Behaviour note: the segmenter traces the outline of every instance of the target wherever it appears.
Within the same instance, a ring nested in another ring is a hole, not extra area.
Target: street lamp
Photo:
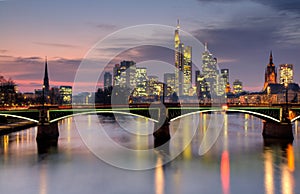
[[[288,110],[288,83],[286,79],[284,83],[285,91],[285,118],[284,119],[288,121],[289,121],[288,117],[289,119]]]
[[[45,85],[43,85],[42,88],[42,104],[44,110],[45,98]]]

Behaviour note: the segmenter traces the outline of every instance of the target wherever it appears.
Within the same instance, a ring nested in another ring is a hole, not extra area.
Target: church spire
[[[273,62],[272,49],[270,52],[269,63],[269,65],[272,66],[274,65]]]
[[[44,77],[43,86],[45,90],[46,94],[47,94],[48,91],[49,93],[49,81],[48,72],[47,55],[45,58],[45,64]]]

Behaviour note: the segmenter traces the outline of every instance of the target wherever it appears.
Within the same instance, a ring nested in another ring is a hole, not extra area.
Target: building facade
[[[110,88],[108,87],[112,86],[112,74],[109,72],[105,72],[104,75],[104,88]]]
[[[279,83],[285,85],[290,84],[288,83],[292,83],[294,82],[293,79],[293,64],[281,64],[280,66],[279,64],[280,76]]]

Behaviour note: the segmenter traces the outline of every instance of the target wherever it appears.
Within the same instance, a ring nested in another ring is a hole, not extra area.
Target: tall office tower
[[[120,81],[121,71],[120,66],[119,64],[115,64],[115,65],[113,69],[113,86],[118,86],[120,85]]]
[[[189,91],[192,86],[192,47],[188,46],[184,48],[184,56],[183,73],[183,95],[189,95]]]
[[[198,97],[200,98],[204,98],[209,97],[209,86],[206,84],[208,84],[205,79],[203,74],[198,70],[196,71],[195,72],[195,76],[196,92]]]
[[[217,59],[213,57],[213,55],[208,51],[207,47],[207,43],[205,43],[205,50],[202,54],[202,73],[204,76],[204,77],[210,88],[211,95],[216,95],[217,93],[217,87],[218,77],[219,71],[217,67]]]
[[[280,70],[280,81],[279,79],[280,84],[284,84],[284,85],[286,84],[293,83],[293,64],[282,64],[279,66]]]
[[[267,66],[265,70],[265,79],[263,91],[264,90],[267,88],[268,84],[272,84],[277,83],[277,70],[273,62],[273,59],[272,52],[271,50],[269,60],[269,64]]]
[[[228,92],[226,92],[226,88],[229,84],[229,70],[227,69],[221,69],[221,74],[216,77],[218,77],[217,82],[217,95],[220,96],[221,96]]]
[[[226,84],[229,83],[229,69],[221,69],[221,76],[224,80],[224,81]]]
[[[180,28],[179,23],[179,19],[177,22],[177,26],[175,32],[174,38],[175,48],[175,92],[176,92],[178,96],[182,95],[183,73],[184,53],[184,46],[182,42],[181,44],[179,33]]]
[[[136,86],[135,90],[136,92],[136,96],[147,96],[147,79],[148,81],[147,72],[147,68],[143,67],[137,67],[136,70],[136,78],[135,76],[136,82]]]
[[[126,88],[124,87],[131,88],[135,88],[136,84],[135,73],[136,75],[136,65],[134,61],[122,61],[120,67],[120,87]]]
[[[243,92],[243,85],[241,81],[237,79],[233,82],[233,92],[236,94]]]
[[[48,69],[47,58],[46,56],[45,63],[44,76],[43,83],[44,91],[44,95],[47,96],[49,95],[49,88],[50,88],[49,84]]]
[[[165,90],[166,89],[169,91],[165,91],[165,96],[169,96],[169,95],[173,94],[175,87],[175,74],[173,73],[165,73],[164,76],[164,83],[166,86]]]
[[[105,72],[104,77],[104,88],[110,88],[108,87],[112,86],[112,74],[109,72]]]

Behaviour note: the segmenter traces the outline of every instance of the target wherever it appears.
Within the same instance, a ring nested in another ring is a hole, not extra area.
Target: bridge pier
[[[43,107],[43,108],[39,110],[39,119],[37,135],[36,139],[38,146],[38,152],[41,153],[47,152],[47,150],[53,147],[57,147],[58,139],[59,135],[58,124],[57,122],[50,123],[49,120],[49,110]]]
[[[154,126],[154,130],[153,134],[154,138],[154,147],[158,147],[163,145],[167,143],[170,139],[171,138],[170,133],[169,124],[170,126],[170,121],[168,117],[167,110],[164,106],[160,106],[159,109],[158,116],[158,120],[159,120]]]
[[[281,139],[292,140],[295,138],[293,137],[292,124],[289,122],[282,122],[278,123],[269,121],[264,121],[263,124],[263,131],[262,136],[263,134],[264,139]]]

